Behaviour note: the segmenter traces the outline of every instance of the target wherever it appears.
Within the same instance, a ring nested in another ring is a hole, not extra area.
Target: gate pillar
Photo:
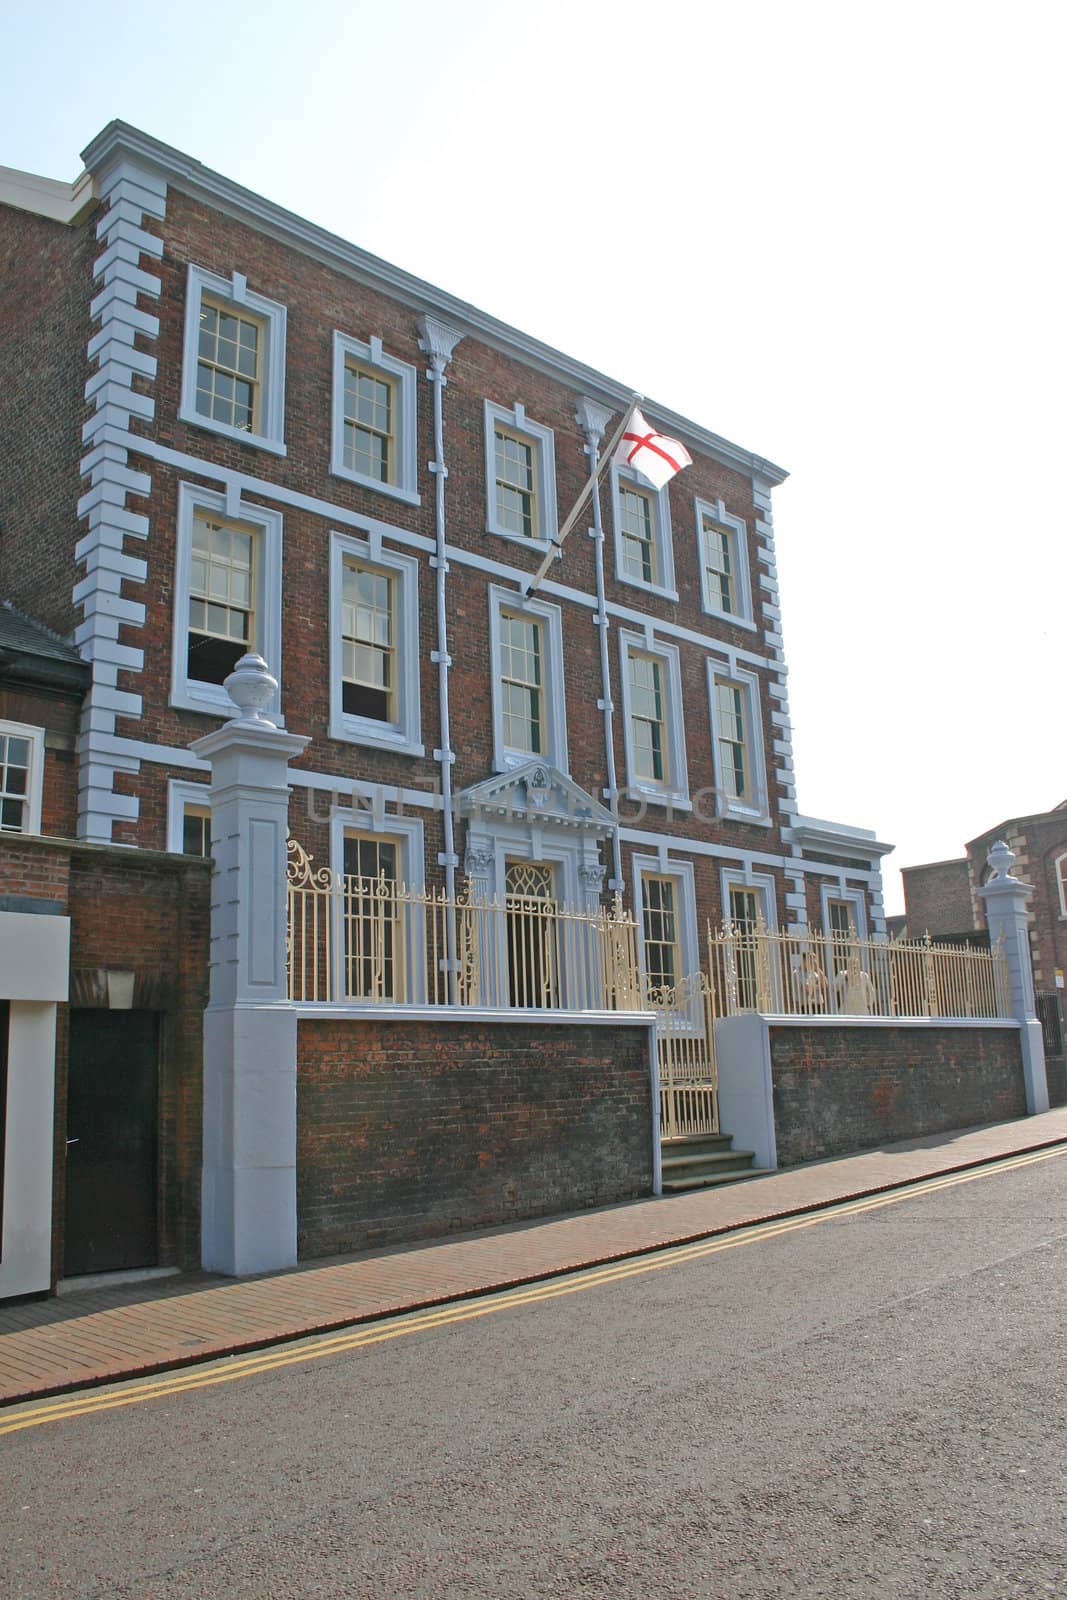
[[[213,871],[211,906],[210,998],[204,1021],[203,1158],[201,1248],[203,1268],[236,1276],[282,1269],[296,1263],[296,1013],[288,998],[286,963],[286,845],[288,826],[288,762],[303,751],[309,739],[282,731],[262,713],[278,688],[261,656],[246,653],[225,683],[238,715],[189,747],[211,763],[210,799]]]
[[[1005,842],[997,841],[986,858],[994,875],[976,891],[984,903],[991,945],[995,948],[1002,939],[1007,962],[1012,1013],[1018,1019],[1028,1115],[1050,1109],[1042,1032],[1037,1014],[1030,955],[1027,903],[1033,892],[1031,887],[1009,873],[1016,857]]]

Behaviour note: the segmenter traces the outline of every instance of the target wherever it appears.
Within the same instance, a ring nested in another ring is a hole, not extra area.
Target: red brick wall
[[[922,938],[927,931],[932,935],[963,934],[974,930],[974,916],[967,859],[961,858],[902,869],[908,933],[911,938]]]
[[[134,1008],[160,1014],[160,1263],[198,1265],[202,1126],[202,1014],[207,1001],[211,867],[204,860],[0,834],[0,893],[58,900],[71,918],[71,1007],[106,1007],[108,969],[134,971]],[[62,1273],[67,1071],[67,1006],[60,1006],[57,1031],[54,1235],[54,1274]]]
[[[815,1026],[800,1024],[770,1027],[775,1122],[779,1165],[785,1166],[879,1146],[884,1143],[1024,1116],[1026,1111],[1018,1030],[1006,1028]]]
[[[300,1253],[305,1258],[617,1201],[648,1193],[653,1179],[648,1029],[642,1025],[599,1027],[575,1024],[344,1020],[300,1020],[298,1036],[298,1220]]]
[[[91,219],[74,229],[0,204],[0,431],[3,461],[0,476],[0,593],[66,636],[78,620],[71,599],[74,581],[73,547],[80,534],[75,505],[82,488],[78,467],[82,451],[80,431],[85,412],[83,389],[89,370],[85,352],[90,335],[91,262],[98,251]]]
[[[75,752],[81,697],[51,693],[19,686],[0,685],[0,718],[45,729],[44,779],[41,832],[47,835],[70,838],[76,833],[77,815],[77,769]]]
[[[71,858],[70,909],[72,918],[71,1005],[106,1005],[106,987],[102,975],[109,968],[135,971],[134,1007],[160,1013],[160,1264],[199,1264],[200,1177],[202,1148],[202,1014],[208,998],[210,871],[209,863],[188,857],[157,857],[112,849],[81,847]]]
[[[152,435],[180,451],[270,479],[280,486],[349,508],[430,538],[434,536],[433,485],[424,463],[433,456],[431,394],[411,309],[173,190],[168,194],[161,298],[150,307],[161,319]],[[286,457],[283,459],[178,421],[187,265],[190,261],[225,276],[239,269],[253,290],[287,305]],[[578,392],[468,337],[456,348],[445,393],[449,541],[533,570],[538,555],[486,535],[483,401],[523,402],[531,418],[555,430],[558,504],[564,512],[583,483],[588,467],[573,412]],[[432,787],[440,777],[436,763],[328,741],[328,519],[286,506],[282,686],[287,725],[314,739],[298,766],[379,783]],[[418,372],[420,507],[411,507],[329,475],[332,329],[363,337],[380,333],[390,353],[413,364]],[[125,643],[156,639],[143,674],[120,674],[120,687],[145,695],[143,720],[119,719],[119,732],[182,746],[209,728],[212,719],[168,707],[178,480],[198,475],[135,459],[153,475],[149,581],[138,595],[149,607],[145,633],[124,629]],[[487,576],[453,561],[449,575],[456,789],[484,779],[492,769]],[[693,496],[722,500],[747,523],[755,609],[760,604],[751,482],[734,470],[702,458],[671,487],[677,605],[616,581],[611,537],[607,546],[608,594],[631,608],[704,631]],[[571,773],[579,784],[598,795],[606,780],[597,641],[590,608],[562,602]],[[705,651],[680,643],[690,785],[694,792],[713,783]],[[776,837],[742,822],[669,816],[652,806],[643,825],[675,837],[691,835],[765,853]],[[429,753],[438,742],[437,670],[429,661],[436,628],[433,574],[425,566],[420,583],[423,738]],[[142,796],[142,821],[115,829],[116,839],[158,847],[163,841],[165,771],[146,767],[131,783]],[[590,593],[595,590],[592,542],[578,534],[569,542],[559,576]],[[616,632],[612,640],[617,772],[626,782]],[[708,870],[700,916],[720,916],[717,870]],[[716,622],[723,640],[751,650],[752,632]],[[770,697],[763,692],[764,739],[772,775]]]

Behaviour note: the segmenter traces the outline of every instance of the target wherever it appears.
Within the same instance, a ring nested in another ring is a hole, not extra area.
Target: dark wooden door
[[[70,1027],[67,1132],[65,1276],[153,1265],[157,1262],[158,1111],[157,1019],[155,1013],[132,1011],[71,1010]]]

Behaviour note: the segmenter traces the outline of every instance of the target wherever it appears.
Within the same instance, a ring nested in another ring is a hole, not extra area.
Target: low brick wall
[[[1011,1028],[975,1028],[916,1026],[814,1026],[801,1024],[770,1026],[770,1051],[778,1158],[780,1167],[879,1146],[889,1142],[1025,1116],[1026,1109],[1018,1031]]]
[[[636,1023],[599,1026],[577,1023],[338,1019],[320,1021],[301,1018],[298,1031],[298,1246],[302,1259],[619,1201],[650,1193],[652,1181],[652,1130],[648,1027]]]

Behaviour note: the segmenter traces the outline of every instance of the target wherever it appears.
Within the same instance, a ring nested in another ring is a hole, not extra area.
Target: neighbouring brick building
[[[871,832],[798,814],[771,505],[781,468],[657,404],[645,411],[693,454],[693,466],[658,492],[615,463],[541,585],[525,590],[631,398],[625,387],[265,200],[129,126],[112,122],[84,151],[85,173],[73,186],[0,169],[0,593],[52,643],[54,682],[1,688],[0,736],[33,753],[0,840],[5,893],[51,900],[70,924],[69,992],[33,1002],[56,1010],[57,1150],[77,1136],[65,1117],[68,1004],[77,1060],[93,1062],[122,1015],[145,1063],[145,1122],[155,1127],[143,1256],[168,1262],[195,1258],[199,1124],[197,1020],[205,989],[209,762],[189,747],[235,714],[224,681],[247,650],[262,655],[280,686],[269,715],[308,743],[291,764],[290,831],[320,867],[414,890],[558,902],[592,911],[617,893],[634,909],[642,965],[665,984],[698,969],[709,922],[884,932],[879,843]],[[359,1116],[334,1082],[338,1132],[320,1170],[302,1174],[307,1248],[373,1235],[323,1225],[337,1140],[359,1140]],[[546,1176],[540,1205],[638,1192],[649,1178],[630,1150],[586,1185]],[[538,1209],[531,1192],[494,1207],[480,1198],[473,1150],[469,1196],[453,1224]],[[302,1023],[300,1107],[337,1059]],[[576,1037],[589,1082],[556,1096],[571,1126],[608,1059]],[[397,952],[372,976],[378,1000],[412,999]],[[432,1193],[389,1202],[380,1237],[435,1204]],[[527,964],[560,1003],[543,955],[526,949]],[[305,1150],[325,1136],[301,1109]],[[545,1148],[561,1125],[539,1108]],[[349,956],[348,984],[372,981]]]
[[[995,841],[1004,840],[1015,855],[1014,873],[1032,889],[1028,904],[1028,927],[1033,978],[1045,1031],[1050,1093],[1055,1104],[1067,1101],[1067,1077],[1064,1070],[1063,1015],[1065,974],[1067,970],[1067,800],[1047,811],[1007,819],[967,842],[963,858],[902,868],[908,934],[919,938],[927,931],[933,936],[962,940],[986,935],[981,898],[976,892],[988,879],[988,852]]]

